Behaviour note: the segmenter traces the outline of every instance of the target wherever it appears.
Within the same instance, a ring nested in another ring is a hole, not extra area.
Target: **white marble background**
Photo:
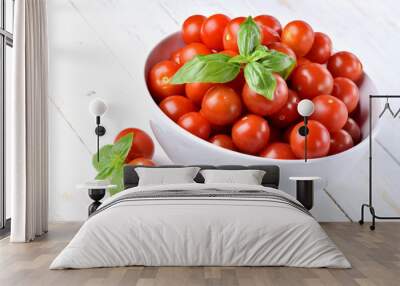
[[[95,152],[94,119],[88,112],[88,105],[92,98],[100,97],[108,101],[109,109],[103,120],[108,133],[102,139],[102,143],[109,143],[120,129],[132,126],[139,127],[151,133],[148,123],[150,116],[142,97],[145,86],[143,79],[143,66],[146,55],[161,38],[179,29],[186,17],[194,13],[208,15],[220,12],[232,17],[243,15],[272,14],[284,24],[295,19],[303,19],[312,25],[314,29],[329,34],[333,40],[335,49],[353,51],[361,58],[365,69],[374,81],[381,93],[400,94],[399,75],[400,58],[398,53],[400,42],[399,1],[332,0],[328,1],[296,0],[267,1],[263,0],[198,1],[180,0],[148,0],[144,1],[122,0],[48,0],[50,60],[50,94],[49,98],[50,142],[50,221],[84,220],[87,215],[87,207],[90,202],[86,192],[76,189],[75,185],[93,177],[94,173],[90,163],[91,154]],[[384,119],[383,126],[375,144],[375,204],[380,215],[400,215],[400,130],[399,119]],[[360,204],[367,200],[367,152],[364,159],[345,179],[330,183],[327,190],[350,218],[344,214],[322,190],[317,191],[313,213],[320,221],[334,221],[359,220]],[[155,160],[161,163],[167,161],[166,156],[157,144]],[[400,101],[394,106],[400,107]]]

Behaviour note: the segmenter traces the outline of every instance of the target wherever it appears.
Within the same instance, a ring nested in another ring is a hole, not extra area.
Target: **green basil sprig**
[[[250,56],[251,54],[255,49],[255,48],[259,46],[261,41],[261,33],[259,28],[255,22],[253,21],[251,17],[249,17],[241,24],[237,34],[238,38],[237,45],[238,43],[238,48],[241,55],[246,56]]]
[[[260,94],[262,94],[268,99],[272,100],[273,96],[276,86],[276,82],[275,78],[271,72],[265,67],[261,64],[257,62],[251,62],[245,66],[244,71],[244,75],[247,83],[252,90]]]
[[[296,62],[294,59],[283,53],[269,49],[261,44],[261,31],[250,15],[240,26],[237,36],[237,42],[240,54],[236,56],[232,57],[222,54],[198,55],[188,62],[177,71],[171,80],[171,84],[178,84],[198,82],[217,83],[224,83],[234,80],[239,73],[242,67],[244,70],[245,80],[251,89],[272,101],[276,85],[276,81],[272,73],[279,73],[283,78],[287,79],[295,66]]]
[[[177,71],[171,81],[171,83],[176,84],[190,83],[197,82],[220,83],[228,82],[232,80],[237,76],[240,71],[240,66],[237,64],[228,62],[230,58],[229,56],[222,54],[211,54],[209,55],[200,55],[196,57],[187,63]]]
[[[123,190],[123,168],[125,160],[128,154],[132,144],[134,134],[130,133],[121,138],[114,144],[109,144],[102,147],[99,151],[99,155],[100,161],[97,161],[97,152],[92,158],[92,164],[97,171],[97,176],[94,178],[100,180],[110,179],[111,183],[117,185],[117,188],[111,189],[109,191],[111,196]]]

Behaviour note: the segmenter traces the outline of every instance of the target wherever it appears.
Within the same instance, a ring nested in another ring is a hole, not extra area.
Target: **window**
[[[5,138],[6,125],[5,118],[5,112],[6,98],[11,90],[11,80],[12,60],[13,32],[14,0],[0,0],[0,80],[0,237],[4,232],[9,230],[10,206],[10,194],[6,191],[5,184]]]

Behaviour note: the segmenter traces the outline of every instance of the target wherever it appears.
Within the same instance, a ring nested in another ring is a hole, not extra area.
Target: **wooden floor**
[[[400,286],[400,223],[379,223],[375,232],[371,232],[367,225],[361,226],[349,223],[336,223],[322,224],[324,228],[350,261],[354,268],[348,270],[332,269],[311,269],[280,267],[135,267],[91,269],[87,270],[48,270],[49,265],[53,259],[62,249],[72,237],[80,225],[76,223],[51,224],[49,233],[42,238],[28,244],[10,244],[7,238],[0,241],[0,286],[35,285],[66,285],[70,286],[81,285],[133,285],[142,286],[165,285],[169,286],[190,285],[225,285],[229,286],[240,285],[246,286],[277,285],[360,285],[364,286],[377,285],[389,286],[393,285]]]

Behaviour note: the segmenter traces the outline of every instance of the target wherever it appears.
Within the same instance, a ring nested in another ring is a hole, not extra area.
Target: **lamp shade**
[[[89,105],[89,109],[90,113],[94,116],[102,116],[106,111],[107,110],[107,106],[104,101],[98,98],[96,98],[91,101]]]
[[[311,100],[307,99],[304,99],[300,101],[297,107],[297,110],[300,115],[304,117],[306,117],[311,116],[314,111],[314,104]]]

